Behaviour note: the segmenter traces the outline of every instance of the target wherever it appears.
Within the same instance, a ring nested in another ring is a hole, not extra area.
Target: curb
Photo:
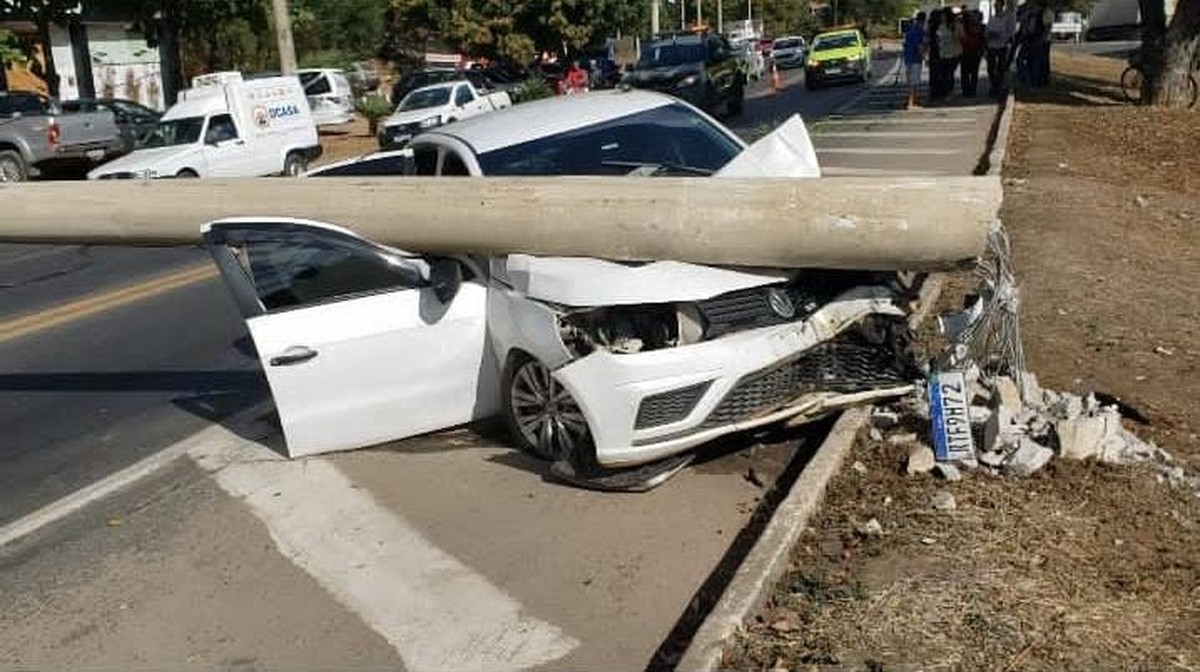
[[[999,176],[1006,158],[1009,135],[1015,103],[1015,94],[1011,87],[1003,104],[992,148],[988,158],[989,167],[987,172],[988,176]]]
[[[678,670],[709,672],[720,669],[725,645],[765,604],[772,588],[788,567],[790,551],[822,501],[826,487],[850,450],[859,431],[868,421],[872,406],[849,409],[843,413],[776,510],[767,526],[737,570],[722,596],[696,632],[690,644],[676,666]],[[980,158],[989,161],[988,176],[998,176],[1005,158],[1014,100],[1011,89],[999,112],[991,148]],[[922,322],[933,309],[944,283],[944,274],[936,274],[926,281],[910,321],[914,326]]]

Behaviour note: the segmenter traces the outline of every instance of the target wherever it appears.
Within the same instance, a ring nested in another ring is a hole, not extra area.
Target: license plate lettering
[[[928,385],[931,413],[932,432],[935,451],[938,460],[946,461],[974,459],[974,448],[969,416],[969,401],[966,396],[965,379],[961,371],[937,372],[931,378]]]

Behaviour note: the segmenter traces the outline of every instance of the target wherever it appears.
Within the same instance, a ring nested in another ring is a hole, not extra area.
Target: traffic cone
[[[777,65],[773,62],[771,66],[771,79],[772,91],[777,92],[782,91],[785,87],[778,69]]]

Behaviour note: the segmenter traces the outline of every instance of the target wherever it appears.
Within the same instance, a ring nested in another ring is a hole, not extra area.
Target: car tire
[[[286,177],[298,177],[303,174],[307,167],[307,161],[301,153],[293,151],[286,155],[282,175]]]
[[[503,414],[512,437],[520,448],[540,458],[552,461],[566,460],[582,471],[596,467],[595,451],[590,430],[582,411],[566,389],[554,378],[550,370],[535,358],[517,350],[509,356],[502,374],[502,392]]]
[[[197,172],[191,169],[186,168],[181,170],[174,176],[178,179],[192,179],[200,177]]]
[[[4,150],[0,152],[0,182],[23,182],[28,180],[28,168],[20,154],[12,150]]]

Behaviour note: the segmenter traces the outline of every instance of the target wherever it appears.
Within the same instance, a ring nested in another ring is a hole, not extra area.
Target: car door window
[[[206,144],[216,144],[221,142],[238,138],[238,132],[231,115],[226,114],[212,116],[205,138]]]
[[[455,104],[459,107],[463,107],[471,103],[474,99],[473,94],[468,86],[460,86],[456,89],[455,98]]]
[[[418,262],[393,256],[364,242],[324,232],[316,233],[306,230],[277,230],[273,229],[253,229],[228,232],[226,242],[254,287],[255,292],[267,311],[303,306],[378,291],[416,288],[422,285],[422,273]]]
[[[470,172],[461,157],[454,151],[447,150],[444,155],[442,167],[440,175],[445,176],[469,176]]]

